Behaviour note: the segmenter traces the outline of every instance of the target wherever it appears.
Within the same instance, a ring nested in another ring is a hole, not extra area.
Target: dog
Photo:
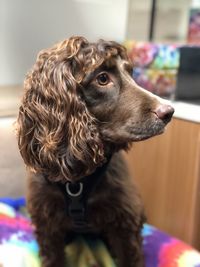
[[[128,150],[132,142],[141,141],[164,132],[165,127],[172,117],[174,110],[167,102],[138,86],[132,78],[132,64],[129,59],[125,48],[116,42],[100,40],[96,43],[90,43],[84,37],[75,36],[61,42],[48,49],[41,51],[32,70],[28,73],[24,83],[24,94],[20,108],[17,123],[18,141],[20,152],[28,170],[28,183],[27,204],[35,229],[36,237],[40,247],[40,253],[43,267],[64,267],[66,263],[64,251],[65,244],[70,241],[70,235],[80,233],[84,234],[93,233],[100,236],[106,243],[112,255],[116,260],[119,267],[144,267],[141,232],[144,221],[144,209],[139,195],[129,174],[121,153],[122,150]]]

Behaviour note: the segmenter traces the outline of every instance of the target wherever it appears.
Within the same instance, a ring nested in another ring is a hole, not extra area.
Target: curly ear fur
[[[104,161],[104,157],[103,146],[100,139],[95,119],[89,112],[85,104],[81,99],[77,92],[80,83],[84,76],[84,55],[80,52],[83,47],[88,45],[87,40],[81,37],[73,37],[68,40],[66,40],[49,49],[41,51],[32,70],[27,76],[24,85],[25,91],[18,117],[18,142],[21,154],[27,166],[33,171],[42,173],[49,176],[49,179],[60,180],[63,176],[67,179],[76,179],[91,172]]]

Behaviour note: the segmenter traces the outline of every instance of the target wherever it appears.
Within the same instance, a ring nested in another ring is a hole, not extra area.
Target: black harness
[[[98,167],[95,171],[95,172],[88,176],[82,178],[75,182],[73,182],[67,181],[66,183],[62,183],[58,182],[52,184],[56,184],[60,191],[64,194],[65,198],[66,214],[72,219],[73,225],[73,231],[77,233],[86,233],[91,231],[91,227],[88,223],[87,209],[88,199],[90,195],[95,189],[99,183],[102,177],[105,173],[107,169],[110,159],[103,165],[104,166]],[[47,178],[45,179],[49,182]]]

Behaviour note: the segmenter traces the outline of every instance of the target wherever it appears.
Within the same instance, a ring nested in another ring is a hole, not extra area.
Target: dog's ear
[[[100,139],[95,120],[89,112],[85,104],[81,99],[77,92],[81,78],[84,75],[83,70],[84,59],[80,49],[87,45],[87,40],[81,37],[73,37],[47,50],[43,50],[39,55],[33,69],[27,76],[24,84],[25,90],[17,121],[18,141],[21,154],[27,166],[34,171],[43,173],[49,176],[49,179],[58,180],[63,176],[67,179],[74,179],[91,172],[104,160],[103,147]]]

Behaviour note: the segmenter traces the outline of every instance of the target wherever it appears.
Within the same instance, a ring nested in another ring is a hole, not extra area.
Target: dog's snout
[[[168,123],[171,119],[173,115],[174,111],[174,109],[171,105],[165,104],[160,104],[154,111],[154,112],[157,116],[160,119],[166,123]]]

